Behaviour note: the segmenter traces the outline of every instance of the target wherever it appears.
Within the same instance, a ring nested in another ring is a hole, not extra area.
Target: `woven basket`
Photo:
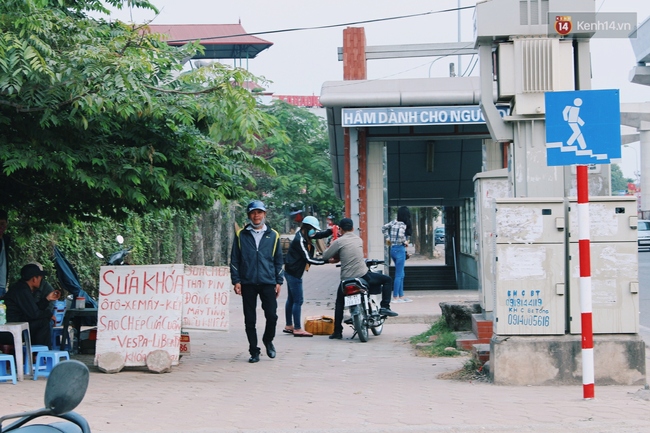
[[[310,316],[305,318],[304,330],[311,333],[315,335],[331,335],[334,331],[334,318],[331,316]]]

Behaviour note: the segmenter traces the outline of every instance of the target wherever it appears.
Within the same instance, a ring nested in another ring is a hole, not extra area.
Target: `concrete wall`
[[[500,385],[582,385],[582,376],[581,335],[547,336],[510,336],[504,337],[494,335],[490,343],[490,374],[494,383]],[[608,335],[594,335],[595,385],[645,385],[645,344],[639,335]]]
[[[458,281],[459,289],[468,290],[478,290],[478,269],[475,257],[464,254],[460,254],[458,258],[458,265],[459,277]]]

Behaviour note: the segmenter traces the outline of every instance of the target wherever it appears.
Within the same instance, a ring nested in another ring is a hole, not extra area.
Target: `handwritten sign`
[[[183,293],[183,306],[182,325],[183,329],[220,330],[228,330],[229,324],[229,297],[231,284],[230,279],[230,272],[229,267],[185,266],[185,273]]]
[[[146,357],[151,351],[161,349],[169,353],[173,365],[177,365],[181,354],[189,354],[189,335],[185,332],[186,343],[182,340],[181,329],[227,330],[229,326],[229,303],[230,273],[227,267],[185,266],[181,264],[134,266],[106,266],[101,268],[100,275],[97,348],[95,363],[103,353],[114,352],[124,355],[125,366],[146,366]]]
[[[152,351],[161,349],[168,352],[174,365],[178,364],[181,326],[182,300],[184,281],[184,265],[180,264],[137,266],[102,266],[100,272],[98,324],[97,328],[98,334],[95,363],[101,354],[111,352],[123,353],[125,360],[124,366],[135,366],[146,365],[146,355]]]

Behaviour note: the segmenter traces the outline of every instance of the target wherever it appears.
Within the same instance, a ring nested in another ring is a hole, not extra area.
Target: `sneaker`
[[[413,301],[409,298],[403,297],[405,298],[400,298],[400,301],[398,302],[407,303],[411,302]]]
[[[341,340],[342,338],[342,334],[334,333],[329,336],[329,339],[337,339]]]
[[[397,313],[393,311],[388,308],[380,308],[379,313],[379,314],[383,316],[394,317],[398,316],[398,313]]]
[[[404,300],[406,299],[401,298],[397,298],[392,301],[394,303],[399,303],[410,302],[410,300],[408,301]]]

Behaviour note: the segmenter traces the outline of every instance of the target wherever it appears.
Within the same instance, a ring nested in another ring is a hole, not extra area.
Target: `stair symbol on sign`
[[[585,149],[587,150],[581,150],[576,146],[563,146],[563,142],[554,142],[550,143],[546,143],[546,148],[559,148],[561,152],[574,152],[578,156],[588,156],[595,159],[600,160],[609,158],[607,154],[594,154],[591,150]]]

